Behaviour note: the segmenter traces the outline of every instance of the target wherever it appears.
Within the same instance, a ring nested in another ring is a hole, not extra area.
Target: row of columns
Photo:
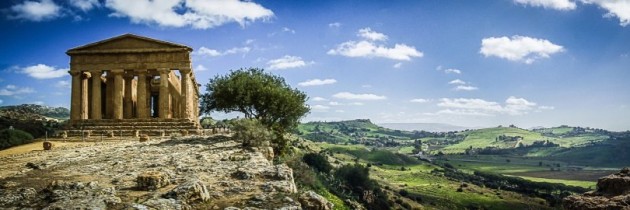
[[[149,70],[137,70],[129,71],[125,75],[125,70],[121,69],[107,70],[106,91],[106,98],[107,114],[113,119],[128,119],[133,118],[133,100],[132,96],[133,92],[132,85],[133,80],[137,75],[136,98],[136,104],[135,109],[136,117],[141,119],[150,117],[151,90],[150,83],[153,74],[149,74]],[[103,82],[101,75],[106,71],[96,70],[91,71],[68,71],[72,76],[71,115],[71,120],[92,119],[102,119],[102,105],[103,99],[102,97],[101,86]],[[190,80],[191,69],[180,69],[181,81],[180,80],[181,98],[172,101],[180,103],[174,105],[180,107],[180,112],[174,115],[181,118],[192,118],[192,116],[190,104],[197,100],[192,98],[190,85]],[[171,106],[170,96],[169,77],[171,70],[167,68],[157,69],[160,76],[158,110],[158,114],[159,118],[164,119],[171,118],[170,111]],[[88,86],[88,82],[91,77],[91,87]],[[91,90],[91,98],[88,97]]]

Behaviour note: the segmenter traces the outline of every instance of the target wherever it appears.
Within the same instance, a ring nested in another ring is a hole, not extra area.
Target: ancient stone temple
[[[70,73],[72,77],[71,108],[70,122],[67,131],[70,136],[85,135],[103,135],[116,136],[120,135],[129,136],[142,134],[155,135],[169,135],[173,133],[179,133],[183,134],[199,132],[198,106],[199,90],[192,68],[190,54],[193,49],[187,46],[130,34],[126,34],[71,49],[65,53],[70,56]]]

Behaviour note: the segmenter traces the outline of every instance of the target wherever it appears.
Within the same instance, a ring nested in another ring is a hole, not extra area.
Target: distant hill
[[[313,122],[303,123],[298,126],[297,134],[303,138],[314,141],[336,143],[344,143],[349,142],[380,145],[388,143],[392,143],[394,141],[418,139],[434,133],[422,131],[413,132],[386,128],[373,123],[368,119],[355,119],[357,120],[352,120],[332,122]]]
[[[37,138],[45,135],[47,131],[50,135],[57,128],[61,126],[60,122],[69,118],[69,111],[67,108],[59,107],[53,107],[31,104],[21,104],[23,105],[7,106],[0,107],[0,129],[3,129],[11,127],[28,132]]]
[[[438,123],[383,123],[378,125],[386,128],[393,129],[409,131],[422,131],[437,132],[460,131],[468,129],[472,129],[470,127],[466,127],[448,124]]]
[[[0,107],[0,117],[4,117],[13,119],[17,119],[28,120],[45,118],[64,119],[68,119],[70,115],[70,110],[66,108],[62,107],[52,107],[33,104],[20,104],[22,105],[4,106]]]

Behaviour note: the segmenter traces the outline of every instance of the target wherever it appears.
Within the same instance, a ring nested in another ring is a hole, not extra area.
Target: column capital
[[[81,76],[79,75],[83,72],[79,71],[68,71],[69,74],[74,77],[75,76]]]
[[[190,68],[182,68],[180,69],[179,70],[180,74],[188,74],[192,72],[192,69]]]
[[[166,74],[170,73],[171,70],[168,68],[159,68],[157,69],[160,73],[161,74]]]
[[[86,78],[90,78],[91,77],[91,73],[89,72],[80,72],[82,73],[82,77],[83,76]]]
[[[133,70],[133,72],[141,76],[144,75],[146,75],[148,73],[146,69],[135,69],[137,70]]]

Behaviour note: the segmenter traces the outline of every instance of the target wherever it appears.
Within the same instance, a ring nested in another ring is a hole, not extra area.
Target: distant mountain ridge
[[[468,129],[472,129],[474,128],[448,124],[440,123],[382,123],[378,125],[386,128],[398,130],[413,131],[422,131],[437,132],[460,131]]]
[[[0,117],[18,120],[30,120],[50,118],[61,119],[68,119],[70,115],[70,110],[66,108],[62,107],[52,107],[40,105],[32,104],[23,104],[19,105],[5,106],[0,107]]]

